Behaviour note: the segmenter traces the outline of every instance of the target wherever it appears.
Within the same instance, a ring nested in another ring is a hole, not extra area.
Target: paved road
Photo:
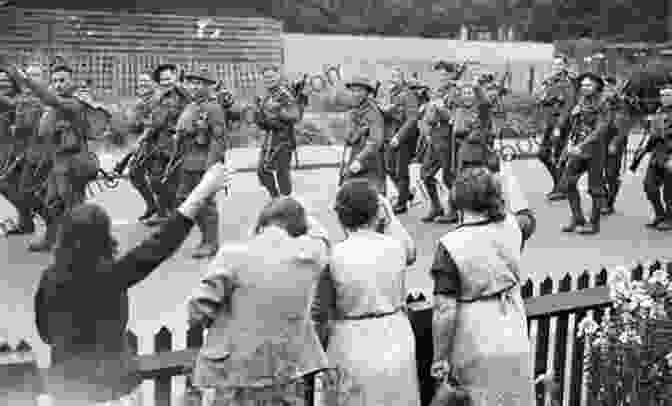
[[[602,267],[630,263],[637,260],[668,256],[672,235],[646,230],[643,226],[650,214],[642,195],[641,174],[625,175],[622,195],[617,205],[617,213],[605,221],[601,235],[587,237],[563,234],[558,230],[568,218],[568,210],[564,202],[550,204],[544,201],[544,195],[548,190],[550,181],[536,160],[523,160],[510,163],[538,217],[538,231],[526,249],[523,259],[523,271],[537,281],[549,275],[556,279],[567,272],[577,274],[585,269],[598,270]],[[189,251],[198,241],[199,232],[195,231],[177,255],[131,291],[131,327],[140,337],[141,352],[150,351],[152,343],[147,340],[162,324],[179,333],[175,345],[182,346],[185,323],[184,301],[197,282],[206,265],[189,258]],[[4,258],[3,272],[6,283],[0,287],[0,335],[5,330],[10,339],[27,336],[33,342],[39,342],[34,330],[32,297],[41,272],[51,259],[47,254],[29,254],[25,249],[28,238],[15,237],[0,240],[0,258]],[[247,235],[250,225],[266,200],[265,194],[258,185],[254,173],[245,172],[237,175],[231,197],[220,196],[222,240],[237,240]],[[122,251],[140,242],[150,231],[133,221],[143,210],[141,198],[123,181],[118,188],[100,193],[92,199],[107,209],[114,221],[114,231],[119,239]],[[330,208],[336,190],[336,168],[296,171],[295,178],[296,189],[332,232],[334,240],[344,237]],[[409,270],[407,283],[410,288],[427,290],[431,287],[427,271],[437,239],[448,230],[448,226],[420,224],[419,219],[427,208],[421,203],[401,218],[417,241],[420,256],[418,263]],[[338,156],[338,150],[306,151],[302,155],[302,161],[324,161]],[[253,161],[256,151],[239,150],[231,155],[235,165],[242,167]],[[14,215],[13,209],[5,202],[0,201],[0,218]],[[103,161],[108,168],[114,161],[114,157],[106,157]],[[417,176],[418,168],[414,167],[412,176]],[[96,304],[82,303],[94,309]]]

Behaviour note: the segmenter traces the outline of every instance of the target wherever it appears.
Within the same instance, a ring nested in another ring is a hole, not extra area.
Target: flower
[[[588,316],[583,318],[580,322],[578,326],[578,333],[579,337],[591,336],[597,332],[599,326],[592,316]]]
[[[665,356],[665,360],[667,363],[668,368],[672,368],[672,351]]]

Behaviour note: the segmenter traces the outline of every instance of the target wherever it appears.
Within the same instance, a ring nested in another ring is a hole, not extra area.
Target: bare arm
[[[409,266],[415,263],[417,256],[417,250],[414,241],[406,229],[395,214],[389,201],[384,196],[379,196],[379,202],[383,211],[384,212],[380,214],[386,218],[385,222],[386,226],[383,230],[383,234],[389,235],[401,241],[406,251],[406,264]]]
[[[434,354],[434,361],[450,361],[452,356],[457,325],[458,309],[457,297],[459,297],[460,291],[460,287],[459,272],[457,266],[443,246],[440,243],[437,248],[432,266],[430,272],[434,281],[434,304],[432,330],[433,330]]]
[[[231,313],[231,297],[237,285],[232,265],[226,263],[225,254],[226,250],[222,250],[210,266],[210,271],[200,282],[198,287],[188,300],[188,321],[190,326],[201,325],[208,328],[221,313]]]

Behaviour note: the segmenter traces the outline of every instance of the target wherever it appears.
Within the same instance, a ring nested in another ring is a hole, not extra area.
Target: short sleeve
[[[430,271],[434,284],[433,295],[439,294],[458,297],[461,291],[460,286],[459,269],[450,254],[440,242],[435,252],[434,259]]]

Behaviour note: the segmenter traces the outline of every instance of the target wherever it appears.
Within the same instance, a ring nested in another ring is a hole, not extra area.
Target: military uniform
[[[389,138],[396,137],[397,144],[386,146],[386,169],[399,193],[397,202],[393,209],[398,214],[407,211],[407,204],[411,199],[409,166],[416,151],[419,132],[417,124],[421,102],[417,90],[413,88],[411,83],[402,83],[394,86],[390,92],[390,104],[384,110],[385,124],[385,131]]]
[[[584,78],[590,78],[597,84],[598,93],[590,97],[583,97],[570,113],[570,124],[568,141],[565,153],[566,162],[559,190],[567,195],[572,217],[570,224],[563,228],[564,233],[577,231],[582,234],[594,234],[599,232],[601,208],[607,195],[603,176],[609,120],[608,114],[604,110],[600,99],[603,82],[600,77],[592,74],[584,74],[579,77],[579,83]],[[592,199],[592,208],[590,222],[586,223],[581,206],[581,200],[577,186],[580,178],[586,171],[588,175],[588,192]]]
[[[559,181],[563,170],[560,166],[561,162],[560,157],[567,141],[570,112],[576,103],[576,82],[567,72],[563,72],[546,79],[542,84],[542,88],[538,93],[539,101],[543,115],[543,135],[538,154],[538,158],[547,170],[552,179],[553,189],[548,195],[549,200],[557,200],[565,197],[558,190]],[[560,129],[560,136],[555,138],[554,133],[555,128]]]
[[[176,129],[180,151],[182,157],[178,172],[178,179],[177,200],[178,204],[184,202],[191,192],[199,183],[203,175],[212,164],[225,161],[226,144],[224,139],[226,130],[226,117],[224,111],[216,98],[211,95],[199,95],[184,109],[178,121]],[[211,257],[218,251],[218,233],[219,221],[216,203],[214,199],[209,199],[207,203],[199,213],[195,220],[202,234],[202,241],[193,256],[197,258]],[[199,79],[211,84],[216,83],[207,71],[202,70],[198,73],[185,73],[185,79],[192,78]]]
[[[653,133],[651,142],[652,148],[651,154],[643,183],[646,196],[652,206],[655,216],[653,221],[647,224],[648,227],[660,230],[672,230],[672,173],[671,169],[672,147],[672,106],[667,105],[660,108],[657,113],[652,128]],[[661,188],[662,190],[662,202],[661,199]]]
[[[379,106],[372,96],[375,92],[376,86],[370,79],[358,75],[345,84],[347,88],[358,86],[366,88],[369,94],[359,105],[353,108],[348,112],[345,142],[345,153],[341,161],[339,185],[351,179],[366,179],[373,185],[380,194],[385,194],[386,184],[386,177],[384,161],[384,147],[385,127],[383,114]],[[352,166],[356,161],[359,166],[358,171],[352,172]]]
[[[159,89],[152,105],[150,116],[151,127],[149,141],[154,147],[152,155],[149,160],[148,165],[150,184],[155,196],[159,212],[144,223],[151,226],[157,224],[168,218],[169,214],[176,206],[177,179],[173,177],[164,180],[164,173],[175,151],[173,136],[179,116],[189,102],[189,97],[186,91],[179,85],[175,85],[168,88]]]
[[[131,162],[129,169],[129,179],[131,184],[138,192],[144,201],[146,206],[146,210],[139,218],[140,221],[147,220],[159,211],[159,205],[149,179],[151,161],[144,156],[139,156]],[[143,134],[145,130],[150,131],[149,121],[153,106],[153,101],[156,94],[153,92],[139,98],[132,108],[129,120],[129,132],[136,134]],[[141,151],[135,151],[136,154],[146,154],[151,155],[154,151],[145,149]],[[144,145],[138,147],[143,149]]]
[[[622,166],[628,143],[628,136],[633,124],[633,116],[629,106],[617,93],[605,98],[603,108],[610,124],[608,129],[606,142],[607,150],[605,162],[605,183],[608,195],[602,211],[603,215],[611,215],[614,211],[614,205],[620,190]]]
[[[256,125],[266,133],[261,148],[257,168],[257,175],[261,185],[265,187],[272,198],[291,195],[292,191],[291,168],[291,158],[297,146],[294,131],[294,127],[300,116],[300,111],[296,99],[291,90],[283,83],[267,90],[263,96],[258,99],[255,119]]]
[[[19,224],[15,230],[11,230],[9,234],[29,234],[34,232],[34,225],[33,216],[35,212],[42,217],[46,216],[46,207],[43,201],[44,196],[39,196],[49,172],[51,164],[49,153],[49,145],[38,134],[40,120],[44,112],[44,108],[40,100],[27,89],[14,99],[15,117],[13,128],[14,148],[16,163],[16,170],[9,175],[9,182],[16,185],[16,201],[19,218]]]

